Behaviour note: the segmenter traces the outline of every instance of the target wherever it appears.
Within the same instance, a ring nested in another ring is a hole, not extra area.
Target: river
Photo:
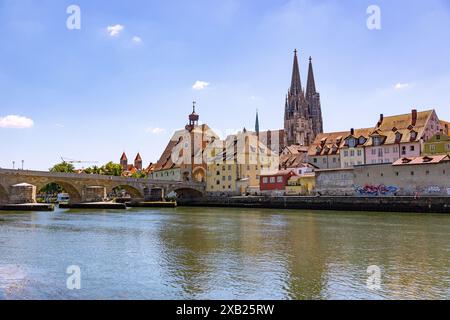
[[[53,213],[0,213],[0,299],[450,299],[450,216],[444,215],[309,211],[256,209],[208,208],[178,208],[174,209],[142,209],[93,211],[57,210]],[[67,279],[79,279],[80,289],[68,290]],[[81,272],[67,273],[69,266],[75,266]]]

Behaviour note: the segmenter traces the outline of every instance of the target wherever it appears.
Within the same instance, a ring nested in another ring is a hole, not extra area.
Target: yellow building
[[[424,143],[424,152],[422,152],[426,155],[440,155],[445,154],[450,155],[450,136],[447,135],[443,133],[441,133],[434,135],[434,136]]]
[[[286,187],[286,195],[296,195],[309,196],[314,194],[315,186],[315,172],[309,172],[302,175],[298,176],[297,175],[290,178]]]
[[[273,153],[263,144],[259,141],[258,136],[253,133],[245,131],[228,137],[223,141],[215,141],[206,151],[209,157],[207,167],[206,190],[209,193],[224,193],[234,195],[258,192],[259,188],[259,178],[261,174],[276,171],[278,168],[278,155]]]

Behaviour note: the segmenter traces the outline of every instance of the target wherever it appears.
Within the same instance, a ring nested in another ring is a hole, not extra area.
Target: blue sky
[[[0,0],[0,167],[11,167],[13,161],[25,160],[25,167],[31,169],[48,169],[63,156],[79,160],[118,161],[123,150],[132,158],[140,151],[145,163],[156,161],[174,130],[185,126],[193,99],[197,101],[201,120],[222,134],[235,129],[254,128],[255,109],[259,109],[261,129],[277,129],[283,126],[284,98],[290,83],[293,49],[299,49],[303,84],[305,85],[308,56],[313,56],[317,87],[321,94],[325,131],[374,126],[380,113],[388,114],[408,113],[412,108],[425,109],[436,108],[439,118],[450,120],[450,2],[446,0],[413,1],[315,0],[276,1],[272,0],[112,1],[89,0],[67,1],[41,0]],[[81,9],[81,30],[66,29],[67,7],[76,3]],[[381,30],[369,30],[366,25],[368,6],[373,4],[381,7]],[[208,83],[202,90],[192,88],[197,81]]]

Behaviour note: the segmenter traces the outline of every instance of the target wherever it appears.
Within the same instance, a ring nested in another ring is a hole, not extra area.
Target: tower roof
[[[135,161],[142,161],[142,159],[140,153],[138,153],[135,159]]]
[[[199,120],[199,116],[196,112],[195,110],[196,106],[196,102],[194,100],[193,105],[193,111],[189,116],[189,120],[192,121],[197,121]]]
[[[315,80],[314,75],[312,62],[312,58],[310,56],[309,61],[309,65],[308,76],[306,94],[307,99],[317,93],[316,90]]]
[[[301,83],[300,70],[298,62],[297,53],[297,49],[295,49],[294,54],[294,58],[292,76],[290,92],[293,94],[295,94],[299,92],[301,92],[302,88]]]
[[[259,133],[259,128],[260,130],[259,126],[259,122],[258,109],[256,112],[255,128],[255,131],[258,135]]]
[[[122,161],[128,160],[126,155],[124,151],[120,159]]]

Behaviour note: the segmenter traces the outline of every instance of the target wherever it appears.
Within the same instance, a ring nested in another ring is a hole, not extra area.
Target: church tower
[[[320,98],[320,94],[316,90],[314,75],[312,63],[312,59],[310,56],[309,61],[308,79],[307,84],[306,95],[305,97],[308,103],[310,116],[312,120],[312,128],[314,137],[323,132],[323,124],[321,106]]]
[[[284,131],[285,129],[285,141],[287,146],[292,145],[296,145],[309,146],[313,141],[315,137],[312,129],[313,123],[308,102],[306,99],[304,91],[302,87],[301,81],[299,63],[298,65],[297,49],[294,52],[294,58],[292,75],[291,86],[286,97],[285,108]]]

